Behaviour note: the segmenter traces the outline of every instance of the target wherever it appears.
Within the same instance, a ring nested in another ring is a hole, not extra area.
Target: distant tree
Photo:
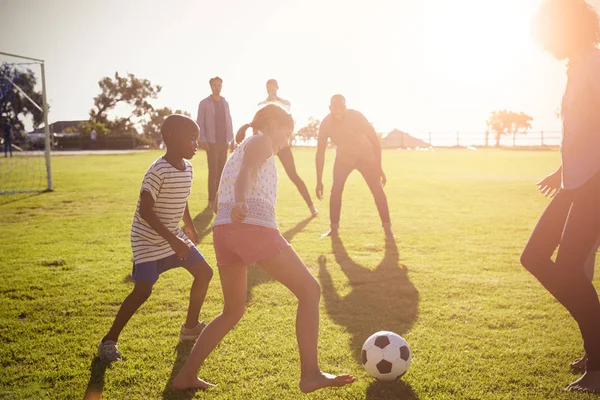
[[[113,78],[107,77],[100,80],[98,84],[101,90],[100,94],[94,98],[94,106],[90,111],[90,122],[102,124],[113,134],[122,134],[127,135],[137,133],[136,124],[140,124],[149,113],[154,110],[148,99],[156,99],[162,88],[158,85],[153,85],[149,80],[137,78],[130,72],[126,77],[120,76],[117,71]],[[126,104],[132,107],[133,109],[129,117],[110,120],[107,113],[112,110],[120,103]]]
[[[4,120],[12,128],[14,137],[17,142],[21,132],[25,130],[24,123],[24,118],[31,118],[33,121],[33,126],[36,130],[43,122],[43,112],[38,109],[27,97],[31,98],[38,106],[42,107],[42,92],[34,89],[36,85],[37,81],[35,73],[30,69],[17,68],[13,65],[6,63],[0,64],[0,119]]]
[[[78,127],[69,127],[65,129],[65,132],[76,132],[80,134],[85,137],[89,137],[92,130],[95,130],[97,135],[100,136],[107,135],[109,131],[105,124],[91,121],[83,121],[76,126]]]
[[[508,114],[506,110],[501,110],[499,111],[491,111],[490,115],[486,121],[488,128],[488,132],[494,133],[496,143],[495,146],[499,148],[501,136],[509,132],[510,126],[508,119]],[[486,136],[486,146],[487,144],[487,134]]]
[[[502,135],[513,134],[513,146],[516,142],[516,136],[518,133],[525,134],[532,128],[530,123],[533,119],[532,117],[522,112],[517,113],[512,111],[502,110],[498,110],[496,111],[492,111],[486,122],[488,129],[486,132],[486,145],[487,147],[489,133],[493,133],[495,135],[496,147],[500,146],[500,139]]]
[[[181,114],[185,115],[189,117],[191,116],[189,112],[178,110],[174,112],[168,107],[164,107],[164,108],[152,110],[149,114],[149,118],[143,124],[143,134],[145,137],[153,139],[157,144],[161,139],[160,129],[163,122],[166,117],[172,114]]]
[[[296,135],[306,141],[312,139],[316,139],[318,135],[319,128],[321,123],[321,121],[312,117],[309,117],[308,124],[298,130]]]
[[[532,117],[522,112],[516,113],[511,112],[511,130],[513,134],[513,147],[516,143],[516,134],[526,134],[531,128],[530,122],[534,120]]]

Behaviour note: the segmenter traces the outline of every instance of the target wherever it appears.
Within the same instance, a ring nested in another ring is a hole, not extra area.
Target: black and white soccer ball
[[[362,363],[367,372],[376,379],[383,381],[389,381],[398,379],[404,375],[410,366],[411,360],[411,353],[409,345],[400,335],[387,331],[379,331],[370,336],[363,345],[362,350]]]

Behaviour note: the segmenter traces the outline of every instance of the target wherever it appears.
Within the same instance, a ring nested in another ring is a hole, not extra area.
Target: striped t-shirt
[[[185,171],[178,170],[160,156],[149,168],[144,177],[134,217],[130,235],[133,254],[135,264],[158,260],[175,254],[168,242],[153,229],[140,216],[141,193],[146,190],[155,201],[153,210],[164,226],[178,237],[184,240],[188,246],[194,245],[179,226],[187,203],[187,199],[191,191],[193,176],[193,169],[191,163],[184,159]]]

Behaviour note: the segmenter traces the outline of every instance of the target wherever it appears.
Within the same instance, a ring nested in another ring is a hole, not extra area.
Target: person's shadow
[[[187,390],[185,391],[173,389],[172,383],[175,378],[184,364],[195,343],[194,341],[179,341],[176,347],[175,346],[176,358],[170,376],[163,391],[162,399],[176,400],[187,400],[192,399],[195,395],[196,390]]]
[[[193,223],[198,233],[199,238],[199,242],[201,242],[203,238],[210,234],[212,231],[212,227],[211,223],[214,215],[211,209],[208,206],[193,219]]]
[[[319,257],[319,278],[322,288],[322,297],[329,316],[335,323],[345,327],[351,335],[351,349],[356,362],[361,365],[361,351],[364,341],[375,332],[385,330],[402,335],[408,332],[417,318],[419,297],[418,292],[408,278],[408,268],[399,262],[399,252],[394,238],[386,238],[384,258],[374,270],[358,264],[351,259],[339,237],[332,237],[332,249],[336,262],[346,276],[352,289],[350,293],[343,297],[336,292],[331,275],[327,267],[327,258],[323,255]],[[374,381],[367,390],[367,399],[419,399],[410,386],[403,381],[393,382],[382,382]]]
[[[270,276],[257,265],[252,265],[247,268],[247,304],[251,301],[253,288],[265,283],[273,280]],[[311,216],[297,223],[294,227],[281,234],[286,238],[287,241],[291,243],[294,237],[299,233],[306,228],[306,227],[316,216]]]
[[[86,390],[84,397],[84,400],[97,400],[101,399],[102,394],[104,387],[105,375],[106,369],[111,365],[100,360],[100,359],[97,355],[92,361],[90,368],[90,378]]]

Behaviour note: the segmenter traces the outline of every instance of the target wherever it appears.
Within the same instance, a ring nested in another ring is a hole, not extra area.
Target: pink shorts
[[[213,228],[213,239],[217,262],[218,267],[224,267],[234,265],[243,265],[247,266],[276,255],[285,249],[291,246],[281,234],[279,230],[250,224],[238,223],[229,223],[231,224],[218,225]]]

